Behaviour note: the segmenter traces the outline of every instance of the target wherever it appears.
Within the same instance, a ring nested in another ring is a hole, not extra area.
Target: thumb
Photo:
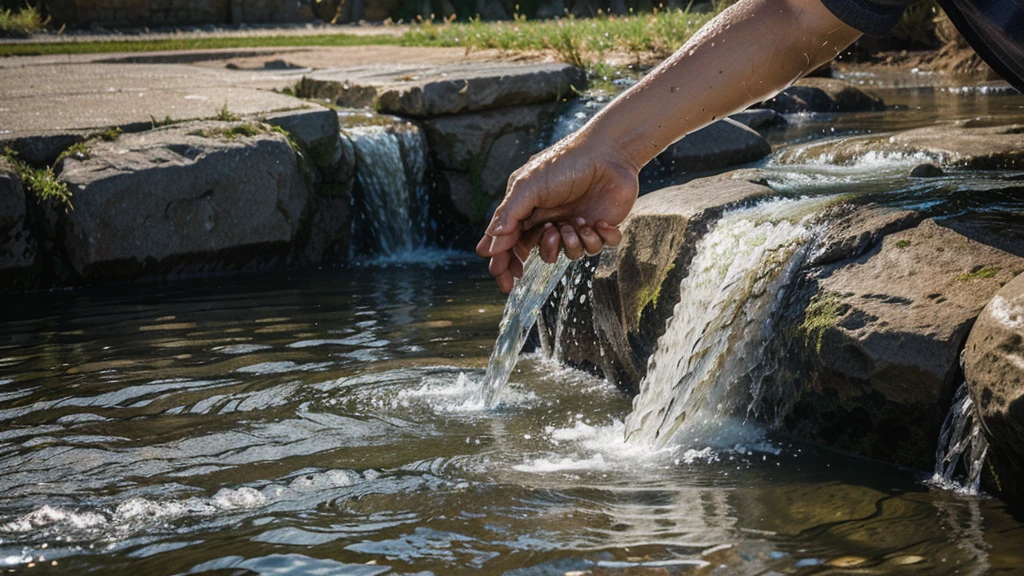
[[[517,185],[517,181],[512,183],[509,193],[501,204],[495,211],[491,221],[486,230],[485,234],[492,238],[489,249],[485,251],[491,255],[509,250],[519,238],[522,228],[521,222],[530,216],[536,207],[532,191],[528,185]]]

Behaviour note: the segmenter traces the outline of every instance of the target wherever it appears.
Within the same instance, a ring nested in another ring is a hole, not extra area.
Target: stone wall
[[[47,5],[51,17],[56,25],[118,27],[163,26],[311,21],[314,17],[306,0],[51,0]]]

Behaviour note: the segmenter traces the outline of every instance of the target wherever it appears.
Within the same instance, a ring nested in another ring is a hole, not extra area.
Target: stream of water
[[[681,291],[688,296],[669,329],[694,355],[659,349],[636,406],[609,383],[550,361],[576,325],[567,317],[545,352],[516,355],[539,307],[569,265],[527,264],[528,279],[506,303],[476,257],[430,252],[323,273],[276,278],[239,278],[4,296],[0,316],[0,568],[17,573],[104,574],[414,575],[505,574],[512,576],[584,574],[1012,574],[1024,564],[1024,524],[995,499],[936,488],[926,481],[932,476],[780,439],[739,420],[708,428],[699,423],[747,404],[766,325],[790,269],[815,233],[814,213],[835,194],[858,194],[993,223],[1020,214],[1019,190],[998,175],[946,176],[923,183],[909,180],[895,159],[875,158],[847,167],[769,164],[774,184],[806,200],[785,200],[729,214],[707,234]],[[895,123],[907,127],[932,123],[937,115],[1024,117],[1024,104],[1005,95],[930,91],[884,94],[922,107],[869,114],[795,119],[784,138],[791,143]],[[958,435],[974,424],[950,420],[950,446],[975,457]],[[583,283],[568,279],[558,309],[584,296]],[[505,307],[522,315],[506,321],[496,351],[495,340]],[[388,240],[400,256],[405,239]]]

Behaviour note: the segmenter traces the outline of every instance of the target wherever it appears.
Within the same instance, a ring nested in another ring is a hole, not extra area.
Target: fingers
[[[600,235],[606,245],[611,246],[618,246],[622,240],[622,233],[617,227],[600,220],[596,222],[595,229],[599,236]]]
[[[497,254],[491,258],[489,265],[488,270],[495,278],[502,292],[506,293],[510,292],[514,284],[513,275],[510,269],[510,259],[512,259],[511,252],[508,251]]]
[[[560,224],[559,230],[567,259],[576,260],[582,257],[584,252],[584,248],[582,243],[573,226],[567,223]]]
[[[579,228],[579,236],[583,244],[585,253],[588,256],[593,256],[599,253],[603,249],[604,243],[603,239],[590,227],[585,225]]]
[[[543,261],[552,264],[557,261],[557,257],[561,247],[561,237],[558,229],[550,223],[546,223],[543,228],[542,235],[540,242],[540,255]]]

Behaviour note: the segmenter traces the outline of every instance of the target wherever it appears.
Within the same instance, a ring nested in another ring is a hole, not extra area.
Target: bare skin
[[[536,155],[510,177],[507,193],[476,249],[479,256],[491,258],[489,269],[503,292],[509,293],[531,248],[539,245],[542,259],[553,263],[562,249],[570,259],[598,253],[604,246],[617,246],[622,237],[617,227],[628,215],[638,195],[638,174],[641,168],[676,140],[718,119],[770,97],[810,71],[831,59],[860,36],[860,32],[842,23],[817,0],[741,0],[706,25],[676,53],[598,113],[580,130]]]

